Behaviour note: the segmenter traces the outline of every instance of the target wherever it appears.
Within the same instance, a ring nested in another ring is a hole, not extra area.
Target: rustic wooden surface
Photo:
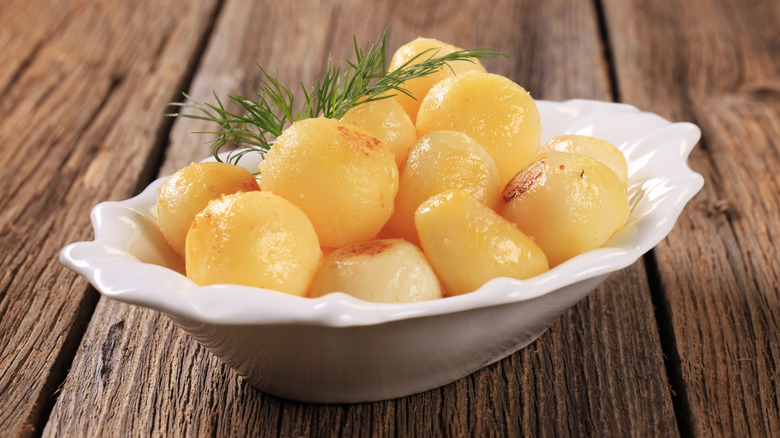
[[[660,323],[668,326],[673,379],[685,419],[684,427],[697,435],[763,436],[780,434],[780,267],[780,180],[774,165],[780,158],[780,5],[776,2],[745,2],[733,0],[700,5],[695,2],[606,1],[605,8],[609,32],[619,35],[632,34],[632,38],[614,38],[613,56],[620,98],[671,119],[693,121],[703,129],[701,147],[692,154],[690,164],[707,178],[704,189],[677,225],[674,233],[654,251],[659,274],[658,301],[663,314]]]
[[[412,1],[270,2],[239,0],[188,2],[64,0],[50,5],[38,0],[0,1],[0,256],[0,435],[94,436],[99,435],[341,435],[716,436],[773,436],[780,430],[780,326],[780,185],[774,168],[780,160],[780,5],[773,1],[701,1],[497,1],[487,7],[475,0],[418,5]],[[509,76],[541,99],[587,98],[627,102],[677,121],[691,121],[703,128],[702,142],[691,156],[690,165],[705,177],[705,188],[686,209],[671,236],[643,260],[616,275],[562,317],[532,345],[491,366],[444,387],[397,400],[349,405],[307,405],[266,395],[249,386],[159,313],[107,300],[56,261],[65,243],[91,238],[88,212],[96,202],[131,197],[156,176],[167,174],[208,154],[197,122],[162,118],[167,102],[180,99],[182,90],[203,99],[214,90],[221,94],[247,94],[257,61],[286,84],[310,83],[321,74],[328,51],[337,57],[350,53],[353,33],[361,41],[374,40],[389,23],[391,49],[419,35],[435,37],[463,47],[495,46],[512,57],[488,62],[489,70]]]

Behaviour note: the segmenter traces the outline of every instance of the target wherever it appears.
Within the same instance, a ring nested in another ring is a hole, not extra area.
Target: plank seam
[[[610,90],[610,94],[613,101],[620,103],[621,99],[616,69],[610,36],[606,16],[604,9],[603,0],[594,0],[594,6],[597,17],[598,27],[600,39],[602,43],[602,47],[604,59],[606,66]]]
[[[643,257],[656,319],[667,377],[679,432],[683,436],[693,436],[693,429],[690,402],[682,374],[681,359],[678,351],[671,314],[661,277],[654,251],[650,251]]]
[[[37,399],[33,405],[25,423],[29,428],[30,436],[42,436],[44,429],[48,422],[60,393],[61,388],[65,382],[90,320],[90,315],[93,314],[99,300],[99,293],[92,286],[88,286],[86,292],[83,296],[74,319],[74,327],[68,331],[58,354],[51,367]]]
[[[681,360],[676,345],[676,339],[671,318],[671,310],[667,304],[666,295],[660,275],[654,250],[650,250],[643,258],[650,296],[654,309],[654,317],[657,327],[668,385],[678,431],[681,436],[693,436],[690,401],[684,383],[682,375]],[[613,53],[610,34],[603,0],[593,0],[598,20],[599,31],[603,46],[604,58],[607,67],[612,99],[616,102],[621,102],[620,86]]]
[[[67,333],[46,376],[43,384],[24,423],[24,427],[29,431],[31,436],[40,436],[48,422],[57,400],[60,387],[64,384],[90,321],[98,302],[99,294],[95,289],[90,286],[82,297],[73,320],[75,325]],[[112,79],[111,85],[89,120],[94,120],[123,80],[122,76]],[[29,204],[19,213],[22,217],[31,204]],[[81,131],[82,133],[88,130],[90,125],[86,125]],[[53,223],[49,228],[46,236],[52,232]],[[69,186],[74,185],[74,180],[69,181]],[[71,156],[69,151],[67,157]]]
[[[57,358],[54,362],[36,404],[38,408],[33,408],[26,422],[30,430],[32,436],[42,436],[45,427],[49,421],[59,396],[59,390],[67,379],[73,361],[87,331],[90,321],[100,299],[100,295],[93,287],[89,286],[82,299],[83,305],[77,306],[80,310],[74,319],[77,325],[74,329],[69,331]],[[136,189],[145,187],[159,170],[162,162],[166,143],[173,121],[163,123],[147,162],[146,171],[140,176]],[[195,67],[200,63],[220,12],[223,8],[223,0],[218,0],[200,41],[196,47],[192,60],[187,67],[187,74],[182,79],[179,89],[188,89],[195,75]],[[114,77],[105,98],[98,107],[94,114],[98,114],[104,107],[110,97],[123,81],[124,77]]]
[[[162,123],[157,135],[154,146],[150,150],[144,170],[137,181],[133,194],[137,194],[157,178],[165,160],[165,154],[169,141],[174,119],[166,116],[166,121]],[[203,34],[195,49],[195,55],[191,59],[186,68],[187,73],[182,79],[174,94],[167,101],[174,102],[180,99],[181,90],[190,90],[198,68],[203,60],[207,47],[224,6],[224,0],[217,0],[214,11],[211,16]]]

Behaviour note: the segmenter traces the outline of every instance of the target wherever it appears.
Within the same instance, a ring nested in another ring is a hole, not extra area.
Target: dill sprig
[[[378,42],[361,49],[354,37],[355,61],[345,60],[348,66],[343,69],[333,65],[329,56],[325,76],[311,89],[307,89],[302,83],[303,103],[296,107],[295,97],[291,90],[282,85],[258,64],[261,74],[254,84],[257,89],[254,99],[242,96],[227,96],[239,112],[234,112],[227,109],[220,98],[214,93],[216,104],[199,102],[184,94],[188,102],[170,104],[174,106],[196,109],[200,114],[173,113],[166,115],[208,121],[219,125],[220,130],[199,133],[216,135],[210,147],[215,158],[222,162],[219,152],[227,145],[233,145],[237,148],[229,153],[225,161],[236,164],[245,153],[254,152],[264,155],[270,148],[275,138],[291,123],[308,118],[323,117],[339,119],[350,109],[361,104],[391,97],[398,93],[411,94],[404,86],[404,81],[429,75],[455,61],[473,62],[478,59],[489,59],[502,54],[490,48],[480,48],[461,50],[439,56],[435,48],[421,53],[391,72],[386,72],[385,55],[386,30]]]

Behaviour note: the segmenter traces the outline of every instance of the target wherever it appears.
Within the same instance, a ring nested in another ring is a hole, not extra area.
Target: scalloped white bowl
[[[91,214],[95,235],[94,241],[69,244],[60,254],[64,265],[86,277],[104,296],[167,313],[178,325],[262,391],[294,400],[329,403],[380,400],[413,394],[455,381],[524,347],[545,331],[552,321],[604,281],[609,274],[630,265],[668,235],[686,203],[702,188],[703,178],[686,165],[688,155],[701,136],[697,126],[687,123],[673,123],[628,105],[582,100],[559,102],[537,101],[542,116],[543,142],[558,134],[577,133],[603,138],[621,148],[629,162],[629,194],[632,210],[627,226],[600,249],[577,256],[543,274],[525,281],[503,278],[493,279],[471,294],[412,304],[382,304],[365,302],[339,292],[316,299],[295,297],[274,291],[235,285],[198,286],[183,275],[183,263],[170,249],[158,231],[155,216],[156,191],[163,179],[153,182],[139,195],[126,201],[100,203]],[[259,158],[247,156],[241,164],[255,170]]]

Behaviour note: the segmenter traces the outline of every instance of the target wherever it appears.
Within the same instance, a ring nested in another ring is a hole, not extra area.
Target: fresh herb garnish
[[[189,118],[213,122],[221,126],[221,130],[201,132],[216,135],[210,147],[217,161],[222,161],[218,154],[224,146],[231,144],[238,147],[227,156],[225,161],[236,164],[245,153],[252,152],[263,154],[269,150],[274,139],[292,122],[321,116],[339,119],[350,109],[358,105],[390,97],[396,93],[412,94],[403,87],[405,81],[434,73],[449,62],[458,61],[473,62],[477,59],[489,59],[502,54],[490,48],[479,48],[456,51],[437,57],[437,50],[433,49],[423,52],[391,72],[386,72],[385,57],[386,31],[378,42],[361,50],[354,38],[355,61],[346,60],[347,66],[344,70],[332,64],[330,57],[324,78],[311,91],[301,84],[304,96],[302,104],[296,108],[293,92],[282,85],[258,65],[262,75],[254,84],[257,88],[256,99],[240,96],[229,96],[229,100],[234,103],[242,115],[227,110],[215,92],[216,104],[195,101],[190,96],[183,94],[190,102],[170,104],[174,106],[197,109],[202,115],[173,113],[168,116]]]

